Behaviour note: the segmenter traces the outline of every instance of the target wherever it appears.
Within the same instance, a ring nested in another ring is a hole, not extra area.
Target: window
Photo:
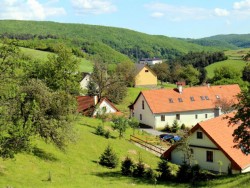
[[[196,114],[195,117],[195,119],[198,119],[198,114]]]
[[[180,102],[183,102],[182,98],[178,98],[179,103]]]
[[[142,120],[142,114],[140,114],[140,120]]]
[[[203,133],[198,131],[197,134],[197,139],[203,139]]]
[[[204,97],[206,98],[204,99],[209,100],[209,97],[207,96]]]
[[[200,96],[201,100],[205,100],[205,97],[204,96]]]
[[[191,101],[195,101],[193,96],[191,96],[190,99]]]
[[[213,162],[213,151],[206,151],[207,162]]]
[[[176,114],[176,120],[180,120],[180,114]]]
[[[169,103],[173,103],[173,99],[171,98],[169,98]]]
[[[142,109],[144,109],[144,100],[142,100]]]
[[[149,70],[145,70],[145,72],[149,72]]]
[[[209,115],[205,114],[205,118],[208,118],[208,116]]]
[[[165,115],[161,115],[161,121],[165,121]]]

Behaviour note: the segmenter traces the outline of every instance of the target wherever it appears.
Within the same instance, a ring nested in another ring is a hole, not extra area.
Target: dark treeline
[[[0,35],[0,38],[16,39],[19,40],[29,40],[37,38],[41,40],[46,39],[57,39],[60,37],[51,34],[43,35],[36,35],[35,33],[35,35],[27,33],[25,34],[18,34],[8,33],[4,33]]]

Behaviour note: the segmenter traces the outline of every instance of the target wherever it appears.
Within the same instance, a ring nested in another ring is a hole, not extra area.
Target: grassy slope
[[[24,55],[28,56],[32,59],[40,61],[47,61],[48,59],[48,55],[53,54],[53,53],[42,51],[26,48],[24,48],[20,47],[21,51]],[[90,61],[86,59],[82,58],[78,58],[80,62],[79,71],[84,72],[92,72],[93,67],[93,63]]]
[[[208,73],[208,78],[212,78],[214,75],[214,70],[219,67],[224,66],[228,66],[234,68],[236,70],[241,72],[246,64],[246,62],[242,60],[242,56],[246,54],[250,51],[250,49],[248,48],[244,49],[234,50],[225,51],[225,55],[228,56],[228,60],[223,61],[212,64],[206,67],[206,69]]]
[[[56,150],[53,146],[45,144],[41,142],[37,142],[37,145],[42,151],[39,157],[26,154],[20,154],[13,160],[0,161],[0,187],[5,187],[8,185],[14,187],[40,187],[38,188],[47,187],[59,188],[66,187],[127,187],[132,185],[130,184],[136,184],[136,187],[147,187],[147,182],[142,182],[135,180],[132,178],[122,177],[120,174],[120,167],[112,170],[99,166],[96,162],[107,145],[110,144],[119,157],[120,161],[128,155],[137,160],[140,152],[143,161],[147,164],[156,167],[159,158],[150,153],[145,151],[134,145],[125,139],[108,139],[94,134],[94,126],[99,125],[101,122],[95,119],[85,118],[80,118],[78,122],[75,125],[77,129],[78,136],[78,140],[75,144],[71,144],[65,153]],[[52,182],[47,182],[49,172],[51,172]],[[117,132],[112,132],[112,135],[118,136]]]

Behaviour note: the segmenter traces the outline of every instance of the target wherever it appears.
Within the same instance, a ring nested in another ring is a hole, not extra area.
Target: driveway
[[[150,134],[158,136],[159,135],[164,133],[166,132],[160,132],[162,131],[155,130],[152,128],[140,128],[140,130],[142,130]]]

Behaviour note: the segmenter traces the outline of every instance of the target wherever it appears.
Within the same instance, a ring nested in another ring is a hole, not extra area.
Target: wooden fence
[[[167,150],[157,146],[150,143],[135,136],[131,135],[130,136],[130,141],[132,141],[138,144],[146,149],[147,149],[161,155],[162,154]]]

